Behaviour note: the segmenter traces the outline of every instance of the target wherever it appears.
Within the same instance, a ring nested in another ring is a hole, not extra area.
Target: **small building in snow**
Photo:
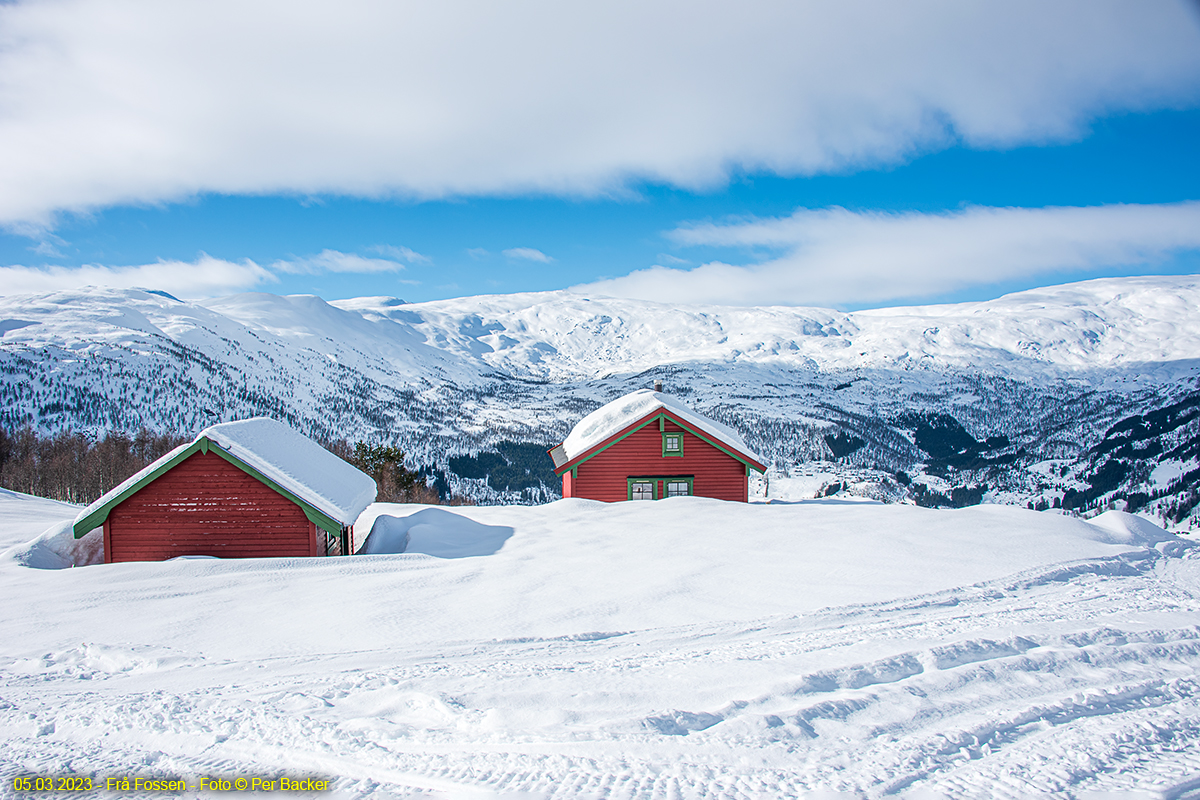
[[[370,477],[287,426],[266,417],[214,425],[201,432],[191,443],[178,447],[120,484],[83,510],[74,521],[75,539],[103,525],[105,562],[165,560],[179,556],[200,555],[227,558],[321,556],[351,553],[350,528],[361,512],[376,498],[376,484]]]
[[[605,405],[583,418],[563,443],[549,450],[557,474],[563,478],[563,496],[609,501],[654,499],[691,495],[748,502],[750,470],[765,472],[765,467],[733,429],[693,411],[676,398],[657,391],[639,390]]]

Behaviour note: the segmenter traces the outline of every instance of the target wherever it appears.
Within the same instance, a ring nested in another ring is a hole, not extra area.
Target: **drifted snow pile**
[[[732,504],[696,497],[605,505],[572,499],[539,507],[433,508],[375,504],[359,521],[359,540],[407,541],[404,554],[317,559],[202,560],[31,570],[20,544],[0,557],[1,763],[6,773],[333,776],[338,797],[787,797],[843,795],[849,797],[1191,797],[1200,775],[1200,562],[1193,542],[1114,511],[1090,521],[995,505],[948,511],[861,503]],[[0,519],[16,523],[23,498],[3,496]]]
[[[358,553],[362,555],[411,554],[423,554],[441,558],[458,558],[491,555],[498,551],[513,532],[511,527],[482,525],[463,516],[435,508],[428,508],[401,518],[388,514],[379,514],[370,525],[370,533]],[[362,525],[369,518],[369,514],[359,519]]]
[[[102,528],[94,529],[78,540],[73,536],[73,520],[66,520],[53,525],[37,538],[12,550],[11,555],[18,564],[38,569],[59,569],[100,564],[104,562]]]

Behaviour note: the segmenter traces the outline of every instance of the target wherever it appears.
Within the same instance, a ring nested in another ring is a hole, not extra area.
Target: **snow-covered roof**
[[[682,421],[737,451],[742,455],[761,463],[761,458],[748,448],[741,436],[732,428],[695,412],[674,396],[645,389],[641,389],[617,399],[588,414],[576,425],[561,446],[564,460],[554,466],[570,462],[625,428],[659,409],[664,409]]]
[[[351,524],[376,497],[377,486],[370,477],[331,453],[317,443],[280,422],[264,417],[214,425],[201,431],[192,442],[176,448],[126,480],[81,511],[75,520],[78,524],[142,481],[205,438],[314,508],[344,525]]]

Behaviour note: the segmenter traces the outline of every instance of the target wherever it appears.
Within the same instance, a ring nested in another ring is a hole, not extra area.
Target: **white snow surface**
[[[500,528],[511,532],[490,554],[452,559],[414,553],[317,559],[188,560],[48,569],[27,565],[33,542],[0,555],[0,774],[20,774],[165,777],[318,776],[334,779],[332,798],[779,798],[784,797],[1193,798],[1200,785],[1200,547],[1115,511],[1090,521],[996,505],[947,510],[829,500],[765,505],[674,497],[652,503],[605,504],[575,499],[542,506],[437,508],[375,504],[359,520],[364,531],[381,515],[478,543]],[[0,521],[11,528],[68,523],[74,511],[8,492],[0,496]]]
[[[431,347],[519,375],[534,375],[554,380],[595,376],[615,372],[636,373],[662,365],[690,362],[780,364],[796,368],[967,369],[1025,379],[1078,371],[1148,367],[1179,362],[1194,363],[1200,350],[1200,275],[1097,279],[1009,294],[993,300],[922,307],[899,307],[849,312],[821,308],[685,306],[583,295],[566,291],[468,297],[401,305],[393,298],[363,298],[333,301],[332,305],[380,322],[389,321],[418,330]],[[248,321],[254,317],[227,302],[221,312]],[[26,328],[16,336],[36,336]]]
[[[626,427],[661,408],[669,411],[690,424],[761,464],[762,459],[749,449],[740,435],[730,427],[695,412],[674,396],[642,388],[608,403],[584,417],[572,430],[562,445],[568,461],[572,460]]]
[[[424,554],[441,558],[460,558],[491,555],[498,551],[513,534],[513,528],[507,526],[483,525],[462,515],[439,508],[428,508],[399,517],[383,512],[388,506],[384,504],[376,504],[374,513],[369,510],[361,518],[355,527],[369,527],[370,532],[358,553],[363,555],[408,554]]]
[[[82,510],[74,521],[79,522],[99,508],[201,438],[206,437],[267,477],[344,525],[351,525],[375,499],[377,488],[373,479],[328,451],[312,440],[277,421],[264,416],[206,427],[191,443],[181,445],[136,473]]]

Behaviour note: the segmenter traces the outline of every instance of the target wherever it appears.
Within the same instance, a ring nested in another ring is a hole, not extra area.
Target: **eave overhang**
[[[575,457],[555,466],[554,471],[560,477],[632,434],[648,425],[664,420],[669,420],[683,429],[750,468],[762,473],[766,472],[766,467],[755,459],[708,433],[697,428],[661,406],[658,408]],[[555,451],[561,448],[561,444],[548,451],[556,462]]]
[[[197,452],[204,453],[212,452],[299,506],[309,521],[333,535],[338,535],[349,522],[345,523],[335,519],[277,483],[237,457],[206,436],[202,436],[195,441],[158,465],[135,482],[109,498],[93,512],[75,523],[73,528],[74,538],[79,539],[105,522],[113,508],[147,486]]]

